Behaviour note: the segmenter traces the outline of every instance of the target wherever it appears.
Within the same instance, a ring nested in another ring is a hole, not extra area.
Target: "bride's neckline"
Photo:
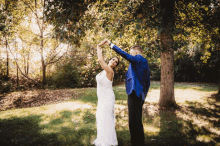
[[[101,76],[103,72],[107,72],[104,70],[100,72],[97,76]],[[109,81],[114,82],[112,81],[109,79],[108,79],[107,75],[106,77]]]

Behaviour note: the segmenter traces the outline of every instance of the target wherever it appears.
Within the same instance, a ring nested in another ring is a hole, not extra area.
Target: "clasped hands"
[[[97,45],[97,47],[99,47],[103,45],[109,45],[110,43],[111,42],[107,39],[104,39],[102,42]]]

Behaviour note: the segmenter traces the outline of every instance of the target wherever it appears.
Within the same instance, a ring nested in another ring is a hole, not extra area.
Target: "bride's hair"
[[[117,62],[116,68],[118,66],[120,61],[118,57],[114,56],[116,57],[112,57],[108,60],[107,64],[109,64],[109,61],[113,58],[117,58],[118,60],[118,64]]]

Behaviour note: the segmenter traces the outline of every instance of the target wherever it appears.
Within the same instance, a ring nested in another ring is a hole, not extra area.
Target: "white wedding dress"
[[[109,80],[106,75],[106,71],[105,70],[97,75],[96,74],[97,88],[97,93],[98,99],[96,115],[97,133],[97,137],[94,142],[95,145],[98,146],[105,146],[118,145],[115,128],[115,106],[114,108],[115,102],[115,97],[112,86],[112,81]]]

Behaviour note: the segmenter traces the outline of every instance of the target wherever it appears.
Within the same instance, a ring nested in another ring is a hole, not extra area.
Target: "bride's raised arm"
[[[97,45],[97,51],[98,61],[102,68],[103,69],[108,73],[114,74],[112,73],[114,73],[112,68],[105,63],[102,56],[102,51],[100,47],[102,44],[101,43]]]

